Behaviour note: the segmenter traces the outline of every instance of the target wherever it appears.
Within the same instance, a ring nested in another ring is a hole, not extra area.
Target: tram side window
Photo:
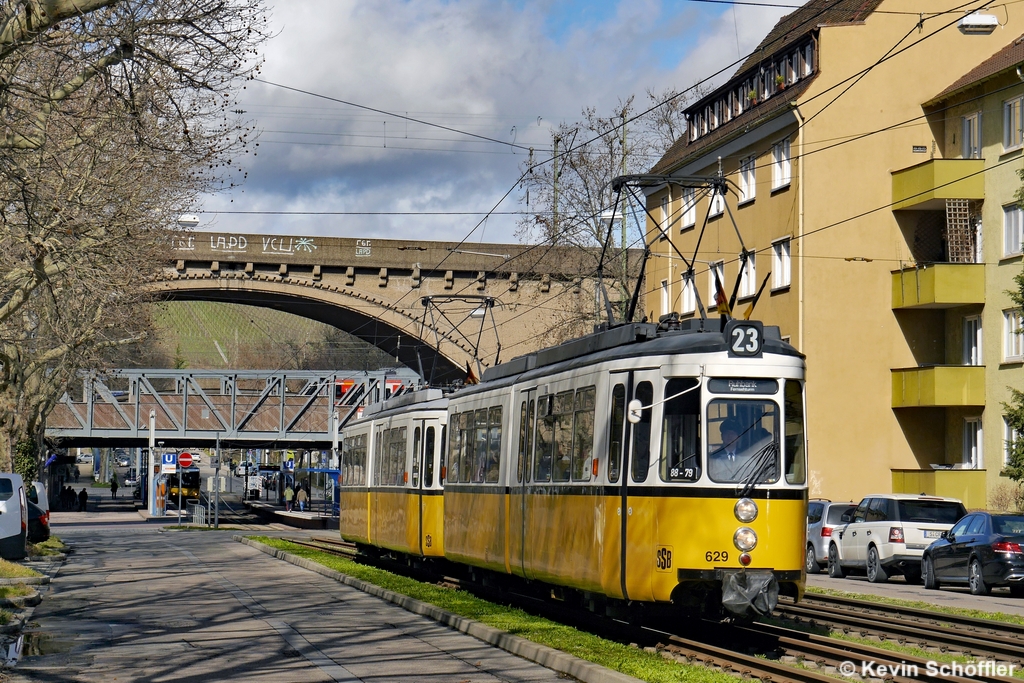
[[[522,483],[523,477],[524,463],[527,451],[527,436],[529,429],[529,424],[527,418],[527,401],[522,401],[520,409],[520,428],[518,448],[516,478],[518,483]]]
[[[353,466],[353,472],[352,474],[353,484],[357,486],[366,486],[366,473],[367,447],[366,443],[367,439],[367,434],[361,434],[354,438],[354,446],[352,462]]]
[[[377,486],[381,484],[382,453],[384,446],[384,441],[387,431],[381,430],[377,432],[377,437],[374,441],[374,452],[373,485]]]
[[[661,443],[660,475],[662,480],[668,482],[684,481],[689,482],[697,481],[701,475],[700,448],[700,392],[694,388],[698,386],[698,380],[694,378],[678,378],[669,380],[666,385],[665,393],[667,397],[674,397],[664,403]],[[677,396],[686,390],[692,390],[687,393]]]
[[[540,397],[538,404],[538,414],[536,434],[536,443],[534,457],[533,480],[539,482],[549,482],[551,477],[551,465],[554,430],[554,417],[551,413],[554,396],[548,395]]]
[[[475,431],[475,413],[472,411],[468,411],[460,415],[460,426],[462,445],[460,457],[459,476],[459,482],[464,483],[468,483],[472,475],[476,444],[474,439]]]
[[[487,462],[484,480],[488,483],[495,483],[499,482],[500,468],[501,419],[502,413],[502,409],[500,406],[492,407],[488,410],[488,439]]]
[[[414,430],[412,456],[413,456],[411,484],[415,487],[419,485],[419,478],[421,454],[423,452],[421,446],[421,428],[417,426]]]
[[[573,438],[572,426],[573,420],[573,406],[574,392],[570,390],[556,395],[554,401],[554,450],[552,464],[552,481],[569,481]]]
[[[787,380],[785,384],[785,470],[787,483],[794,484],[803,484],[806,480],[806,464],[804,426],[804,410],[802,385],[799,381]]]
[[[650,463],[651,423],[653,410],[652,406],[653,400],[653,386],[651,382],[645,381],[636,385],[635,398],[640,401],[642,405],[648,407],[641,411],[641,421],[633,425],[632,434],[631,473],[632,481],[638,483],[646,481]]]
[[[576,391],[574,406],[574,428],[572,470],[572,480],[577,481],[591,481],[594,433],[595,401],[596,387],[588,387]]]
[[[433,485],[435,461],[435,427],[431,426],[426,428],[425,433],[423,457],[424,485],[429,487]]]
[[[461,415],[457,414],[453,414],[450,421],[450,430],[452,434],[450,442],[450,454],[446,478],[448,482],[457,482],[459,475],[459,469],[461,446],[461,436],[460,425]]]
[[[442,483],[446,472],[446,460],[447,456],[446,445],[447,427],[443,424],[441,427],[440,444],[439,452],[440,454],[438,483]]]
[[[407,459],[406,426],[389,430],[389,442],[387,450],[387,469],[385,479],[385,485],[400,486],[404,485],[404,475],[406,471]]]
[[[623,384],[616,384],[612,392],[612,403],[609,438],[608,482],[613,483],[618,482],[622,457],[623,435],[625,416],[625,388]]]
[[[488,433],[488,422],[487,424],[488,413],[487,409],[480,409],[475,412],[475,428],[474,455],[472,475],[472,482],[479,483],[483,482],[487,461]]]

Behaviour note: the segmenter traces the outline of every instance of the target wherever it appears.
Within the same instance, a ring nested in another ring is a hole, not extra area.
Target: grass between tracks
[[[944,606],[921,601],[912,601],[859,593],[807,586],[807,592],[827,596],[849,598],[895,606],[922,609],[938,613],[943,613],[958,616],[1024,625],[1024,617],[1020,615]]]
[[[736,679],[730,675],[699,666],[681,664],[664,658],[660,655],[618,643],[509,607],[486,601],[466,592],[424,583],[383,570],[362,565],[349,559],[318,551],[275,538],[252,536],[251,539],[310,560],[350,576],[400,594],[434,605],[452,613],[469,618],[528,640],[559,650],[588,661],[652,683],[683,681],[690,683],[735,683]]]

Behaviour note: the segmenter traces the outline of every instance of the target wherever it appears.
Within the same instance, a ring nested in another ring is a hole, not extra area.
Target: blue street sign
[[[176,472],[177,466],[177,453],[171,452],[169,453],[163,453],[161,463],[161,474],[172,474]]]

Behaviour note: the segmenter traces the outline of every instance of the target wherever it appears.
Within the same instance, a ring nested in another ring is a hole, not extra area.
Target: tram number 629
[[[656,566],[659,571],[667,571],[671,569],[672,565],[672,548],[663,546],[657,549],[656,554]]]

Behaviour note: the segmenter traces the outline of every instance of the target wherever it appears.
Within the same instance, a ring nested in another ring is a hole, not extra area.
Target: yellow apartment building
[[[1006,293],[1021,268],[1022,216],[1013,199],[1020,178],[1024,50],[1024,9],[1011,5],[970,14],[947,0],[833,0],[811,3],[781,19],[730,80],[687,109],[688,129],[650,172],[667,180],[647,190],[649,261],[646,314],[653,319],[672,311],[689,318],[714,305],[714,271],[718,272],[729,294],[738,282],[736,314],[741,315],[768,277],[754,316],[776,326],[807,358],[807,405],[811,495],[855,500],[874,492],[922,492],[959,497],[971,508],[987,508],[1007,480],[1000,476],[1007,436],[1002,407],[1011,387],[1024,388],[1020,318]],[[693,176],[719,176],[727,182],[725,193],[688,186]],[[660,237],[656,219],[669,237]]]

